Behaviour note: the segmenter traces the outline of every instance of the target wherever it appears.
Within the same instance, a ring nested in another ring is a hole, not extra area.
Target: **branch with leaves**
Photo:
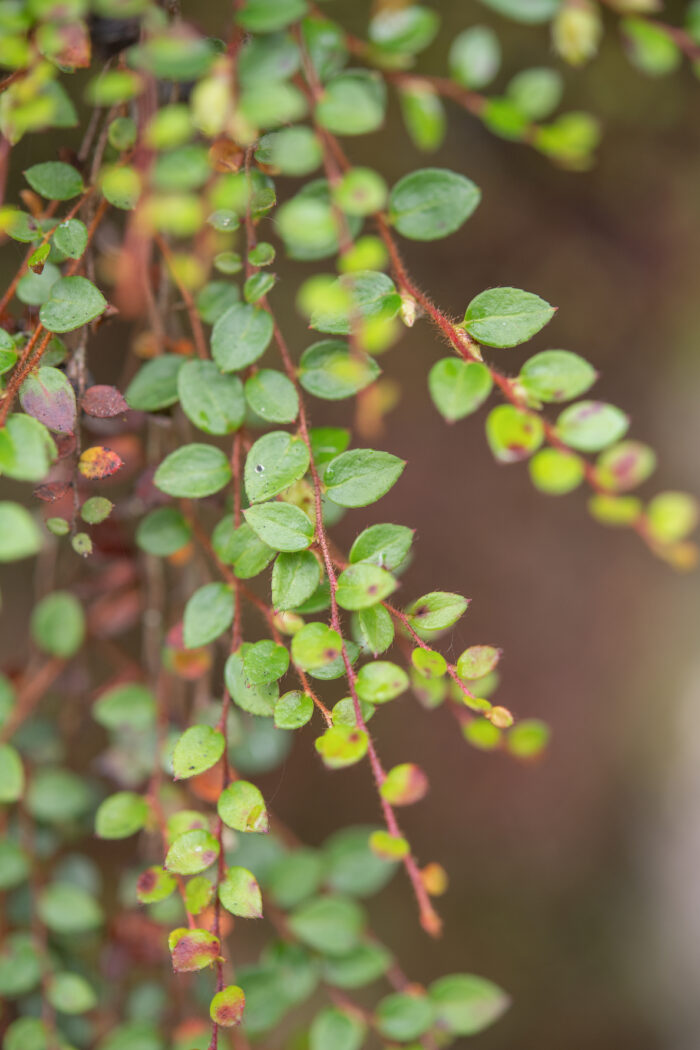
[[[404,599],[402,577],[413,556],[413,528],[391,522],[359,527],[347,553],[333,538],[337,521],[381,500],[404,475],[402,458],[360,442],[381,431],[388,395],[378,360],[414,324],[427,317],[449,349],[427,376],[428,395],[453,426],[499,394],[485,421],[487,441],[498,463],[526,462],[536,488],[561,496],[587,483],[594,518],[634,529],[654,552],[681,569],[694,565],[695,500],[670,490],[643,500],[632,493],[655,469],[653,450],[627,437],[628,417],[614,405],[583,398],[597,378],[594,367],[572,350],[541,350],[510,377],[499,360],[544,329],[555,310],[537,294],[517,288],[490,288],[471,295],[463,319],[451,318],[411,277],[399,239],[419,243],[455,235],[479,205],[482,192],[465,174],[428,166],[406,174],[389,189],[380,171],[351,162],[352,139],[382,128],[390,89],[397,91],[407,132],[420,151],[437,149],[447,124],[440,98],[458,103],[498,135],[531,145],[559,164],[582,170],[591,164],[598,126],[588,114],[559,114],[561,76],[555,69],[522,70],[498,96],[483,94],[500,70],[500,46],[493,30],[469,25],[450,44],[448,77],[414,67],[439,30],[437,7],[378,5],[362,41],[304,0],[244,0],[214,41],[164,6],[149,0],[49,3],[0,11],[2,180],[19,201],[0,208],[0,230],[15,270],[0,300],[0,473],[32,491],[0,501],[0,561],[37,559],[36,594],[25,650],[0,678],[0,890],[6,897],[0,992],[9,1002],[2,1050],[31,1045],[119,1050],[136,1042],[215,1050],[227,1039],[239,1050],[292,1020],[312,1050],[356,1050],[369,1038],[434,1050],[495,1023],[509,1003],[497,983],[466,972],[414,983],[372,931],[363,902],[403,867],[424,929],[436,937],[442,926],[433,900],[446,890],[447,873],[406,837],[396,811],[425,799],[430,780],[411,757],[388,769],[382,759],[382,707],[416,698],[426,709],[446,708],[472,747],[533,761],[548,744],[548,727],[497,702],[499,648],[472,643],[448,661],[468,598],[443,589]],[[283,761],[291,746],[335,772],[363,764],[376,791],[377,826],[340,828],[319,847],[306,846],[274,814],[256,778]],[[592,5],[539,0],[537,20],[551,18],[559,53],[576,61]],[[14,146],[26,135],[85,125],[81,144],[9,175]],[[288,280],[315,340],[300,348],[275,293]],[[111,327],[120,352],[111,374],[98,350]],[[336,425],[336,405],[356,398],[355,429]],[[521,14],[520,0],[487,0],[500,13]],[[87,70],[85,88],[70,89],[70,71]],[[248,933],[253,919],[263,919],[264,939]],[[674,40],[642,12],[643,26]]]

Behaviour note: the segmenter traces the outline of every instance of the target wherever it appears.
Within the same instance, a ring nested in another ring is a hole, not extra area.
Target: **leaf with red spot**
[[[124,397],[116,387],[107,385],[94,385],[85,391],[81,399],[81,406],[88,415],[98,418],[109,418],[120,415],[128,411],[129,407]]]
[[[76,400],[74,391],[65,374],[58,369],[50,367],[42,367],[25,380],[20,390],[20,401],[25,412],[45,425],[52,431],[71,434],[74,430],[76,415]]]
[[[220,943],[218,937],[206,930],[199,929],[189,930],[180,928],[172,932],[170,939],[170,948],[174,972],[192,972],[203,969],[210,965],[220,957]]]
[[[116,473],[123,465],[123,461],[117,453],[103,446],[93,446],[82,453],[79,462],[79,469],[82,475],[90,480],[98,480],[106,478]]]
[[[33,490],[33,495],[44,502],[51,503],[61,499],[69,490],[71,486],[69,482],[50,482],[39,486]]]
[[[240,987],[233,985],[223,989],[215,995],[210,1004],[210,1018],[218,1025],[225,1027],[232,1027],[238,1025],[242,1020],[245,1004],[245,996],[243,991]]]

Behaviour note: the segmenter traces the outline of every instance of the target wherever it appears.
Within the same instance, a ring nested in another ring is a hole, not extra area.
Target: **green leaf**
[[[600,401],[581,401],[571,405],[558,416],[556,427],[558,435],[563,442],[572,448],[584,452],[599,451],[623,437],[629,426],[629,417],[615,406]]]
[[[358,695],[361,699],[374,704],[379,704],[387,702],[397,697],[408,688],[409,680],[405,672],[394,663],[387,661],[375,661],[362,666],[357,674],[356,686]]]
[[[403,120],[408,134],[416,148],[425,152],[431,152],[439,148],[444,141],[447,123],[445,110],[439,95],[428,81],[417,81],[399,86],[399,98]]]
[[[426,594],[419,598],[406,608],[405,612],[413,627],[418,630],[443,630],[454,625],[466,610],[470,601],[458,594],[450,592],[435,591]]]
[[[430,370],[428,382],[431,397],[437,409],[448,422],[453,422],[469,415],[476,411],[488,397],[492,389],[493,381],[488,368],[480,362],[465,362],[452,356],[438,361]]]
[[[190,727],[180,736],[175,745],[172,758],[173,775],[175,779],[185,779],[196,776],[215,765],[223,754],[225,746],[225,740],[221,731],[206,725],[196,725]]]
[[[197,828],[180,835],[175,839],[168,851],[165,862],[165,868],[170,871],[182,875],[199,874],[212,865],[219,856],[219,844],[214,836],[208,830]]]
[[[602,494],[595,494],[588,500],[588,509],[594,519],[602,524],[613,527],[629,527],[639,518],[642,512],[642,504],[640,499],[631,495],[617,496]]]
[[[369,847],[369,837],[376,828],[362,826],[346,828],[334,833],[327,841],[324,846],[327,868],[327,881],[329,886],[338,892],[360,897],[373,896],[387,884],[396,870],[396,863],[379,857]]]
[[[147,553],[155,556],[166,557],[175,553],[187,545],[191,537],[191,527],[179,510],[171,507],[161,507],[152,511],[139,522],[136,533],[136,541],[139,547]]]
[[[468,219],[478,206],[481,196],[479,188],[465,176],[445,169],[429,168],[412,172],[399,180],[391,190],[389,201],[389,218],[400,234],[413,240],[424,241],[440,239],[454,232]]]
[[[254,685],[267,684],[274,682],[283,677],[289,666],[289,653],[285,646],[268,639],[249,644],[242,650],[244,670],[247,680]]]
[[[520,759],[532,759],[538,757],[547,746],[551,734],[548,726],[544,723],[535,719],[519,721],[510,731],[506,739],[506,746],[511,754]]]
[[[311,1024],[309,1032],[309,1050],[327,1050],[331,1047],[335,1050],[358,1050],[362,1047],[366,1031],[366,1025],[363,1018],[335,1007],[327,1007],[317,1014]]]
[[[366,609],[360,610],[357,614],[355,637],[364,650],[368,651],[375,656],[387,650],[394,640],[394,626],[390,614],[381,606],[377,605]]]
[[[473,645],[463,651],[457,661],[456,668],[458,674],[462,679],[472,680],[481,678],[495,669],[500,659],[500,650],[493,646],[487,645]]]
[[[251,643],[244,643],[239,651],[229,656],[225,666],[225,681],[234,702],[244,710],[255,715],[270,717],[274,714],[274,706],[279,694],[277,683],[257,684],[251,683],[245,672],[244,659],[246,648]]]
[[[292,23],[301,19],[307,10],[306,0],[246,0],[242,10],[236,15],[236,21],[250,33],[271,33],[283,29]]]
[[[101,925],[103,918],[102,910],[92,894],[78,885],[58,881],[49,884],[40,893],[37,904],[37,912],[43,923],[52,931],[59,934],[71,935],[90,931]]]
[[[275,555],[274,550],[262,542],[247,523],[235,528],[233,522],[233,517],[229,516],[221,520],[216,527],[212,536],[212,544],[217,555],[224,563],[233,565],[235,574],[240,579],[247,579],[258,575],[272,560]]]
[[[313,541],[315,529],[307,514],[299,508],[291,504],[276,501],[250,507],[244,513],[247,522],[262,541],[275,550],[289,552],[297,552],[308,548]]]
[[[268,347],[273,335],[273,323],[270,314],[261,308],[248,304],[236,303],[218,318],[213,327],[211,343],[212,355],[222,372],[232,372],[244,369],[259,359]]]
[[[327,400],[340,400],[353,395],[364,389],[376,379],[380,373],[380,369],[372,357],[357,350],[350,351],[346,343],[338,340],[322,340],[307,348],[302,355],[299,365],[299,381],[304,389],[315,396]]]
[[[654,25],[642,18],[627,18],[622,21],[621,30],[625,41],[627,54],[634,65],[644,73],[654,77],[665,75],[677,69],[681,63],[683,56],[679,46],[665,27]]]
[[[518,378],[527,393],[537,400],[547,402],[561,402],[577,397],[588,390],[598,377],[596,371],[585,359],[574,353],[563,350],[550,350],[536,354],[525,363]]]
[[[222,1027],[232,1027],[238,1025],[242,1020],[246,1001],[244,993],[240,987],[231,985],[216,993],[210,1004],[210,1018],[218,1025]]]
[[[411,662],[416,669],[423,678],[437,678],[441,677],[446,673],[447,667],[447,662],[443,656],[439,652],[421,647],[413,650],[411,654]]]
[[[21,798],[24,792],[25,780],[24,768],[20,756],[14,747],[9,744],[0,744],[0,804],[6,804],[14,802]]]
[[[70,823],[85,815],[92,803],[92,794],[85,781],[77,774],[61,768],[44,767],[33,772],[26,798],[27,809],[36,820],[48,824],[57,824]]]
[[[510,287],[499,287],[486,290],[475,297],[470,303],[465,314],[464,327],[472,337],[489,346],[503,348],[513,347],[528,340],[548,323],[555,313],[555,308],[533,293]]]
[[[402,1042],[418,1039],[427,1032],[433,1023],[434,1009],[430,1000],[423,994],[396,993],[383,998],[377,1006],[375,1014],[378,1031],[386,1038]]]
[[[0,843],[0,891],[5,892],[18,886],[27,880],[30,870],[29,856],[12,838],[6,837]]]
[[[305,670],[315,670],[333,662],[341,656],[342,650],[342,642],[339,634],[334,630],[321,623],[310,623],[303,626],[292,638],[291,652],[293,662]]]
[[[499,1019],[509,1006],[509,998],[500,988],[491,982],[478,976],[463,974],[455,974],[440,978],[429,986],[429,996],[435,1009],[437,1023],[444,1025],[452,1034],[460,1036],[469,1036],[479,1033]]]
[[[505,404],[493,407],[486,420],[486,435],[489,446],[495,458],[504,463],[518,462],[528,457],[538,449],[544,439],[544,428],[542,420],[538,415],[519,409],[512,405]]]
[[[42,545],[42,537],[30,513],[21,505],[13,502],[5,501],[0,501],[0,562],[7,562],[20,560],[38,553]]]
[[[323,880],[324,873],[322,856],[319,851],[301,847],[285,854],[273,864],[266,879],[267,887],[277,904],[287,911],[316,894]]]
[[[584,461],[578,456],[572,453],[563,452],[557,449],[545,448],[536,453],[529,462],[528,467],[531,479],[535,487],[541,492],[551,495],[561,495],[569,493],[579,486],[585,477],[585,468]]]
[[[406,526],[390,524],[377,524],[365,529],[355,540],[350,550],[349,561],[354,564],[362,562],[367,562],[393,572],[401,568],[409,555],[414,531]]]
[[[315,742],[315,746],[322,758],[325,765],[331,769],[340,769],[357,763],[366,755],[368,747],[368,735],[363,729],[343,724],[334,725],[325,731]]]
[[[275,431],[265,435],[256,441],[250,450],[246,459],[244,477],[246,493],[250,503],[258,503],[269,499],[287,488],[304,475],[309,467],[309,452],[302,439],[280,431]]]
[[[92,706],[91,714],[98,723],[108,730],[118,730],[127,729],[137,732],[142,732],[154,724],[156,716],[156,704],[154,695],[146,686],[136,682],[132,682],[109,689],[100,695]]]
[[[314,309],[310,322],[311,327],[326,333],[338,335],[348,335],[365,321],[391,320],[401,309],[401,299],[391,278],[379,271],[366,270],[343,275],[329,286],[327,300]],[[364,357],[360,357],[359,364],[371,370]],[[335,341],[324,341],[321,346]]]
[[[309,722],[313,714],[314,708],[313,700],[306,694],[296,690],[287,692],[281,696],[275,705],[274,714],[274,721],[277,728],[288,730],[294,730],[301,727]]]
[[[64,201],[76,197],[84,191],[84,185],[80,173],[70,165],[62,162],[50,161],[34,165],[24,172],[25,177],[32,189],[48,200]]]
[[[69,276],[60,279],[53,284],[49,299],[40,307],[39,316],[41,324],[49,331],[59,333],[72,331],[99,317],[105,310],[107,302],[101,292],[87,278],[80,276]]]
[[[405,466],[405,462],[390,453],[368,449],[358,449],[342,453],[328,464],[324,477],[327,494],[333,502],[345,507],[359,507],[368,505],[378,500],[393,486],[400,476]]]
[[[31,272],[25,273],[18,282],[16,293],[18,299],[23,303],[30,306],[40,306],[48,301],[54,286],[60,278],[60,269],[51,263],[46,263],[41,273]]]
[[[262,899],[259,885],[251,872],[242,867],[232,867],[227,870],[225,878],[219,886],[219,898],[224,907],[234,915],[246,918],[262,918]]]
[[[184,643],[187,648],[196,648],[211,643],[232,625],[234,613],[234,601],[231,586],[220,582],[213,582],[199,588],[186,603],[184,614]]]
[[[71,593],[63,591],[54,591],[39,601],[35,607],[31,619],[31,632],[35,642],[44,652],[62,659],[68,659],[74,655],[83,644],[85,632],[85,619],[81,604]]]
[[[178,402],[178,375],[186,360],[181,355],[171,354],[164,354],[148,361],[142,366],[131,381],[125,392],[125,397],[129,407],[137,411],[155,412],[166,408]]]
[[[214,886],[210,879],[206,875],[192,877],[188,882],[186,887],[185,896],[187,910],[192,914],[201,914],[212,902],[214,895]]]
[[[57,458],[56,446],[47,429],[43,424],[27,415],[17,413],[9,417],[3,430],[0,430],[0,471],[5,475],[16,480],[41,481],[45,478],[51,465]]]
[[[220,795],[217,804],[218,813],[226,826],[240,832],[253,832],[264,833],[269,830],[269,820],[263,796],[259,790],[254,784],[241,780],[237,780],[225,788]]]
[[[154,482],[157,488],[171,496],[186,498],[200,498],[211,495],[221,490],[231,480],[232,474],[229,462],[225,454],[219,449],[209,445],[194,443],[182,446],[168,456],[159,466],[154,477]]]
[[[289,925],[295,937],[313,949],[333,957],[345,954],[357,946],[365,926],[365,916],[362,908],[354,901],[342,895],[324,895],[312,899],[296,908],[289,917]]]
[[[540,121],[550,116],[559,105],[563,92],[563,80],[559,72],[553,69],[542,67],[538,67],[522,71],[512,78],[507,87],[507,94],[522,114],[531,121]]]
[[[292,423],[299,413],[299,399],[293,383],[281,372],[271,369],[261,369],[248,378],[245,384],[245,398],[252,410],[268,423]]]
[[[9,999],[25,995],[38,985],[42,976],[42,959],[31,935],[27,933],[18,932],[7,935],[0,951],[0,994]],[[16,1050],[25,1050],[23,1045]]]
[[[142,796],[130,791],[121,791],[104,800],[98,808],[95,819],[95,830],[98,837],[105,839],[121,839],[126,838],[138,832],[145,826],[149,813],[148,804]]]
[[[20,402],[25,412],[45,425],[51,430],[64,433],[73,433],[77,411],[75,393],[66,375],[58,369],[50,367],[40,367],[24,381],[20,389]]]
[[[549,21],[556,13],[560,4],[560,0],[480,0],[483,4],[498,13],[519,22],[527,24],[534,24]]]
[[[397,8],[381,9],[369,22],[369,39],[381,49],[399,54],[404,53],[412,55],[424,49],[431,43],[438,31],[440,19],[437,13],[431,9],[418,4],[411,4]]]
[[[283,128],[267,134],[260,139],[255,154],[256,160],[270,167],[278,169],[282,175],[301,176],[309,174],[321,166],[322,160],[322,149],[318,138],[312,129],[304,125]]]
[[[316,107],[316,117],[320,125],[336,135],[362,135],[376,130],[383,124],[386,107],[386,90],[384,82],[377,72],[359,69],[350,69],[330,79],[326,84],[324,92]]]
[[[187,361],[178,372],[177,381],[178,396],[184,412],[194,425],[208,434],[221,435],[233,432],[241,426],[245,417],[245,400],[241,381],[235,376],[223,375],[213,361]]]
[[[282,553],[276,558],[272,572],[271,591],[272,605],[275,610],[288,610],[297,608],[310,598],[318,586],[321,576],[321,569],[317,558],[308,550],[290,553]]]
[[[104,497],[94,496],[96,497],[89,497],[82,506],[80,512],[81,517],[87,524],[98,524],[107,519],[114,507],[113,503]]]
[[[87,246],[88,238],[87,228],[83,222],[77,219],[69,219],[59,224],[53,235],[53,241],[56,248],[66,256],[75,259],[81,258]]]
[[[666,544],[678,542],[686,537],[696,526],[698,519],[698,502],[692,497],[684,492],[661,492],[651,500],[646,509],[647,524],[652,537],[659,542]]]
[[[373,982],[385,974],[391,963],[391,956],[384,947],[376,942],[360,943],[355,949],[345,955],[325,958],[323,962],[323,970],[324,980],[334,986],[346,989],[354,989]]]
[[[501,63],[501,49],[497,34],[489,27],[477,25],[463,31],[456,36],[451,45],[448,59],[451,78],[464,87],[473,90],[479,90],[488,85],[498,73]]]
[[[385,599],[399,586],[394,578],[390,573],[376,565],[368,563],[358,563],[347,568],[338,576],[336,597],[341,608],[352,610],[364,609],[377,604]]]

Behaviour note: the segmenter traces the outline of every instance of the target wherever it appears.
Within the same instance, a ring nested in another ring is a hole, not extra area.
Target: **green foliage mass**
[[[372,931],[369,899],[404,869],[426,934],[441,930],[434,900],[446,887],[440,864],[420,865],[394,811],[424,800],[428,774],[410,760],[386,770],[381,759],[383,706],[441,708],[470,746],[533,761],[548,745],[548,727],[493,701],[501,650],[463,636],[468,599],[441,587],[417,597],[399,583],[415,552],[412,524],[369,523],[364,511],[404,485],[402,450],[367,447],[391,395],[380,362],[413,323],[432,321],[442,335],[425,391],[462,446],[461,420],[482,410],[487,443],[499,464],[525,462],[535,488],[560,497],[586,484],[593,518],[635,531],[653,551],[679,569],[693,566],[697,505],[685,492],[637,493],[656,467],[654,451],[627,434],[630,420],[621,408],[589,397],[598,373],[575,349],[543,349],[556,308],[530,289],[470,289],[457,324],[414,283],[400,256],[412,244],[458,236],[490,189],[421,158],[390,185],[380,171],[351,162],[355,140],[382,129],[391,97],[397,97],[408,137],[423,156],[437,151],[448,131],[446,101],[464,109],[491,131],[576,172],[591,167],[600,131],[594,116],[563,110],[562,61],[577,66],[595,58],[603,26],[594,0],[482,0],[485,9],[525,24],[550,23],[554,52],[494,88],[503,59],[497,30],[468,24],[450,41],[440,35],[440,4],[373,3],[364,38],[347,34],[328,8],[299,0],[247,0],[228,6],[212,39],[157,0],[15,0],[0,3],[0,146],[3,160],[31,135],[33,159],[12,202],[0,204],[0,228],[10,260],[22,259],[0,307],[0,473],[11,482],[0,506],[0,563],[18,562],[37,581],[21,675],[0,678],[0,891],[6,895],[5,937],[0,952],[2,1050],[158,1050],[215,1047],[218,1030],[239,1025],[254,1039],[281,1025],[309,1050],[357,1050],[373,1039],[410,1048],[444,1046],[496,1023],[509,998],[492,980],[468,973],[446,974],[425,986],[401,977],[392,952]],[[292,746],[330,772],[361,764],[376,783],[379,826],[342,828],[312,849],[282,825],[255,779],[282,762]],[[700,40],[698,4],[690,4],[688,26],[668,31],[643,0],[618,0],[627,58],[645,76],[670,74]],[[100,380],[107,367],[96,347],[103,325],[117,325],[118,388]],[[303,345],[288,343],[283,303],[293,301],[311,331]],[[77,151],[42,150],[44,132],[79,128]],[[336,426],[335,404],[359,398],[365,426]],[[420,55],[437,40],[447,58],[445,76],[429,75]],[[91,762],[82,754],[81,725],[91,725],[102,752]],[[346,513],[356,532],[346,553],[331,531]],[[537,348],[512,375],[513,350],[537,336]],[[257,937],[247,932],[262,915],[271,920]],[[341,683],[330,708],[327,681]]]

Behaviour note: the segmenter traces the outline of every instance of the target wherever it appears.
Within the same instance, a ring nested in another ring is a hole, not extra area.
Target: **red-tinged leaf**
[[[81,454],[79,462],[79,469],[82,475],[90,480],[98,480],[106,478],[116,473],[123,465],[123,461],[117,453],[103,446],[93,446]]]
[[[52,42],[52,57],[62,66],[76,68],[86,68],[90,66],[91,58],[91,43],[87,28],[82,22],[74,21],[66,24],[52,27],[55,36]]]
[[[166,650],[166,663],[169,669],[180,677],[188,681],[194,681],[200,678],[210,669],[212,662],[211,654],[207,648],[187,650]]]
[[[76,413],[76,402],[74,390],[65,374],[57,368],[42,367],[24,381],[20,390],[20,401],[25,412],[42,423],[54,432],[72,434],[75,425]]]
[[[61,499],[68,492],[71,487],[70,482],[50,482],[39,486],[33,490],[33,495],[44,502],[51,503]]]
[[[223,1027],[232,1027],[240,1024],[243,1016],[245,1001],[245,996],[242,989],[236,986],[228,986],[216,994],[210,1003],[210,1016],[215,1023]]]
[[[76,439],[74,433],[55,433],[54,440],[57,450],[59,460],[67,459],[73,455],[76,449]]]
[[[98,418],[109,418],[120,415],[128,411],[129,407],[124,397],[116,387],[105,385],[94,385],[85,391],[81,399],[81,406],[88,415]]]
[[[219,958],[220,952],[220,944],[218,938],[213,934],[205,930],[198,929],[182,932],[171,947],[173,969],[177,972],[192,972],[203,969]]]

